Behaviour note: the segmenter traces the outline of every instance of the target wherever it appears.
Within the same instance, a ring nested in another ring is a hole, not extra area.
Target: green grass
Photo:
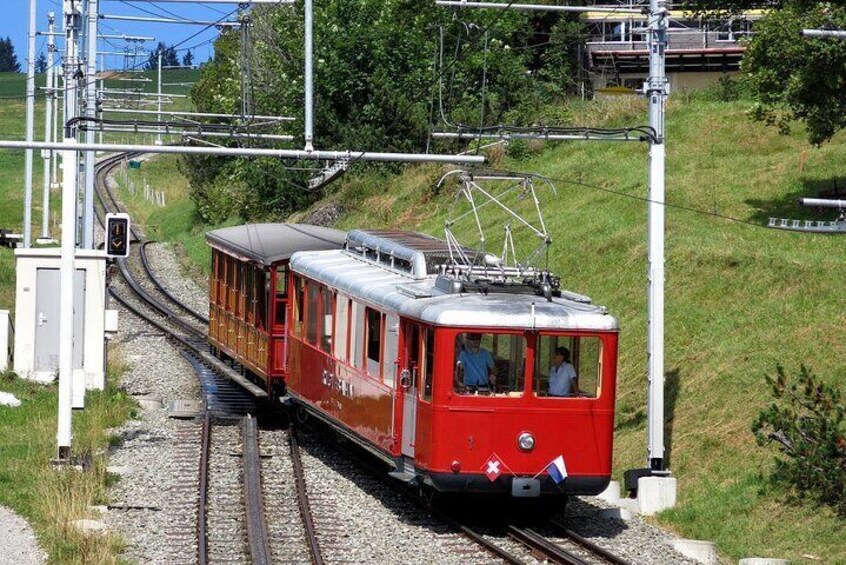
[[[18,379],[11,374],[0,376],[0,388],[17,396],[24,403],[18,408],[0,407],[0,504],[9,506],[29,520],[34,527],[42,547],[47,551],[50,563],[114,563],[122,547],[122,541],[113,535],[86,537],[69,525],[71,521],[82,518],[96,518],[88,506],[106,503],[106,464],[105,451],[110,440],[106,430],[119,425],[132,415],[133,404],[127,396],[115,388],[116,372],[110,371],[107,390],[87,392],[85,411],[75,411],[73,421],[73,452],[75,460],[85,463],[85,471],[68,468],[53,469],[49,463],[56,454],[55,436],[56,432],[57,385],[46,386]]]

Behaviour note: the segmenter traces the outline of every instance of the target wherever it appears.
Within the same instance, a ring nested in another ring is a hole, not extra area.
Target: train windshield
[[[596,398],[598,394],[602,359],[602,342],[598,337],[580,336],[560,336],[540,335],[536,341],[534,376],[534,392],[536,396],[555,398]]]
[[[525,378],[524,372],[526,349],[526,340],[523,334],[479,333],[465,332],[457,335],[455,342],[454,388],[457,394],[493,394],[514,397],[523,397]]]

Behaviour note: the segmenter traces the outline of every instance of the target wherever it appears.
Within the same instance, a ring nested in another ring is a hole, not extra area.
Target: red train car
[[[276,365],[282,369],[288,398],[394,466],[394,476],[446,492],[501,493],[524,497],[596,494],[610,481],[618,334],[617,320],[583,296],[558,290],[547,272],[516,280],[503,275],[504,271],[481,266],[450,267],[451,251],[445,242],[424,235],[404,232],[356,230],[348,234],[343,249],[295,252],[290,259],[286,318],[287,346],[277,351],[286,357]]]

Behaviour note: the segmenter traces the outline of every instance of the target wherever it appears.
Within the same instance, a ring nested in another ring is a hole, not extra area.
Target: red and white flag
[[[504,467],[504,462],[493,452],[483,465],[482,469],[489,480],[493,482],[502,474]]]

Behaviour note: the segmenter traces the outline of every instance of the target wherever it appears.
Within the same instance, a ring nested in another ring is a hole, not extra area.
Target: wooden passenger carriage
[[[284,377],[287,397],[395,466],[395,476],[443,491],[509,493],[516,497],[600,492],[610,480],[618,330],[616,319],[585,297],[499,281],[495,277],[460,277],[444,268],[450,256],[446,243],[428,236],[404,232],[354,230],[347,235],[344,250],[335,243],[327,249],[297,252],[282,262],[257,261],[255,253],[232,254],[233,246],[209,238],[224,266],[213,294],[217,332],[211,342],[267,379],[268,386]],[[263,284],[280,289],[268,311],[270,329],[265,359],[249,338],[261,321],[239,316],[238,298],[219,297],[238,281],[227,278],[230,264],[237,280],[238,264],[246,258],[269,277]],[[465,387],[464,369],[456,361],[476,333],[491,356],[497,378],[495,386]],[[555,348],[566,346],[579,377],[579,393],[564,397],[550,396],[550,372]],[[545,467],[561,455],[569,476],[558,485],[546,476]],[[288,269],[287,287],[281,284],[282,266]]]
[[[227,357],[238,361],[247,376],[262,386],[270,395],[282,390],[286,368],[286,319],[288,303],[287,281],[287,265],[292,254],[298,250],[341,249],[345,238],[344,232],[328,228],[306,225],[274,224],[252,224],[218,229],[207,234],[207,241],[212,250],[212,274],[210,278],[209,309],[209,342],[220,357]]]

